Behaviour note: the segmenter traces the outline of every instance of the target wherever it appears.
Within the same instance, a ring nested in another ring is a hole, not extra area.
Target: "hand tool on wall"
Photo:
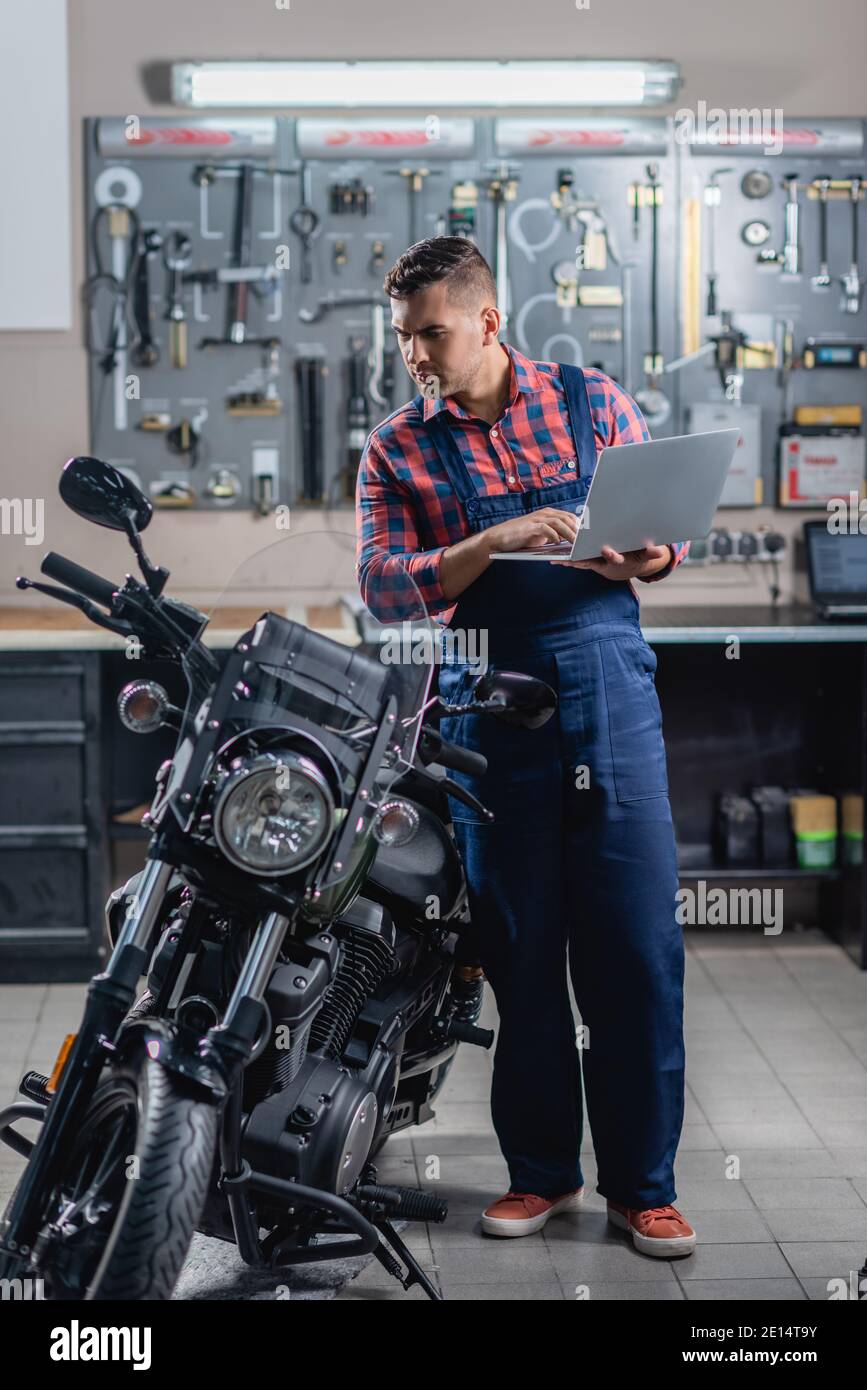
[[[371,401],[379,407],[390,409],[394,390],[394,367],[396,355],[395,351],[385,351],[385,328],[384,305],[379,301],[371,304],[370,346],[367,358],[369,373],[367,384],[367,392]]]
[[[508,218],[508,233],[510,245],[520,250],[531,265],[536,263],[541,253],[549,249],[560,237],[561,229],[558,219],[550,216],[551,208],[550,199],[536,198],[526,198],[516,205]],[[550,223],[543,237],[530,243],[524,231],[523,224],[526,217],[536,212],[541,212]]]
[[[118,178],[110,184],[102,175],[98,182],[97,197],[102,200],[92,220],[90,239],[94,272],[84,283],[83,295],[86,312],[86,343],[88,350],[96,359],[104,379],[94,411],[94,430],[98,423],[102,395],[110,375],[113,383],[114,426],[118,431],[127,429],[127,408],[126,385],[129,327],[130,293],[136,278],[140,243],[140,223],[130,202],[113,201],[109,195],[116,181],[131,200],[140,196],[140,181]],[[111,271],[106,270],[102,257],[101,240],[104,228],[109,239],[111,250]],[[100,316],[97,309],[97,301],[101,294],[107,297],[106,312]],[[100,332],[97,325],[101,316],[105,324],[104,332]],[[129,171],[103,171],[124,174]]]
[[[644,189],[642,184],[636,181],[631,183],[628,188],[628,201],[631,212],[632,241],[637,241],[640,235],[641,213]]]
[[[187,324],[182,292],[184,271],[191,261],[192,244],[188,235],[177,228],[166,239],[163,246],[163,259],[168,277],[168,305],[165,317],[169,323],[170,362],[174,368],[186,368],[188,359]]]
[[[580,229],[581,238],[576,251],[576,267],[580,270],[602,271],[606,269],[609,255],[616,265],[621,261],[613,243],[613,236],[602,214],[598,200],[575,187],[572,171],[568,169],[559,169],[557,176],[557,185],[549,200],[555,214],[555,218],[573,234]],[[513,219],[510,229],[514,235],[515,223]]]
[[[442,175],[442,170],[433,170],[425,166],[414,167],[402,166],[400,168],[387,170],[387,175],[402,177],[406,182],[408,205],[408,245],[414,245],[419,239],[419,202],[424,190],[424,183],[427,178]]]
[[[342,501],[354,501],[355,497],[359,464],[370,428],[370,412],[366,389],[366,381],[368,369],[368,344],[364,337],[353,334],[348,343],[345,460],[345,465],[335,482],[335,490]]]
[[[247,162],[232,170],[237,180],[231,244],[231,266],[215,269],[191,272],[183,276],[183,284],[195,283],[208,287],[224,283],[227,287],[225,331],[222,338],[207,337],[200,340],[199,348],[232,347],[255,345],[274,340],[249,336],[248,319],[250,292],[264,297],[255,287],[261,283],[268,287],[266,293],[272,293],[280,273],[276,266],[254,266],[251,262],[253,189],[255,175],[260,172]],[[199,178],[207,177],[209,170],[199,170]]]
[[[551,269],[551,276],[556,288],[556,303],[559,308],[566,309],[576,308],[578,300],[579,271],[573,259],[565,259],[554,264]]]
[[[716,217],[721,198],[721,190],[718,180],[720,176],[734,171],[730,166],[716,169],[712,171],[704,190],[704,200],[707,211],[706,216],[708,253],[707,260],[707,292],[705,312],[710,318],[718,313],[716,290],[718,276],[716,266]]]
[[[386,408],[390,409],[393,403],[395,378],[394,380],[394,372],[396,357],[396,351],[386,351],[382,355],[381,391],[385,400]]]
[[[685,353],[696,351],[702,343],[702,235],[703,201],[697,197],[685,197],[682,202],[681,223],[681,350]]]
[[[813,186],[817,189],[818,199],[819,223],[819,272],[811,278],[811,284],[814,290],[826,290],[830,288],[832,281],[829,273],[828,258],[828,192],[832,181],[828,175],[823,175],[813,179]]]
[[[854,174],[850,180],[851,236],[851,263],[848,273],[841,280],[843,295],[840,306],[842,311],[851,314],[856,314],[860,311],[863,286],[863,282],[860,277],[859,256],[859,206],[864,185],[862,178]]]
[[[241,480],[234,471],[227,468],[218,468],[209,478],[205,488],[205,493],[215,501],[224,504],[235,501],[241,494]]]
[[[778,365],[777,383],[784,399],[790,388],[791,373],[794,365],[794,321],[790,319],[777,319],[775,323],[775,329]],[[781,408],[788,414],[788,408],[783,398],[781,402]]]
[[[376,303],[384,304],[383,296],[373,294],[369,291],[345,292],[329,292],[319,297],[313,308],[303,307],[298,310],[298,316],[300,320],[306,323],[318,322],[327,312],[345,307],[354,307]]]
[[[136,266],[133,295],[133,313],[136,329],[136,335],[132,349],[132,360],[137,367],[152,368],[159,360],[159,348],[153,339],[151,327],[150,286],[149,265],[150,257],[161,250],[163,243],[162,235],[154,227],[143,231],[140,237]]]
[[[373,209],[374,201],[374,188],[370,185],[365,185],[361,179],[356,177],[348,180],[336,180],[329,185],[329,210],[332,215],[359,214],[366,217]]]
[[[371,243],[368,267],[368,272],[372,275],[378,275],[382,273],[385,265],[385,252],[386,250],[384,241],[380,239],[376,239]]]
[[[195,490],[190,483],[184,481],[171,479],[162,479],[151,484],[150,489],[151,498],[155,506],[161,509],[186,509],[192,507],[195,503],[197,495]]]
[[[321,219],[311,205],[311,177],[308,164],[303,163],[301,167],[301,204],[290,214],[289,227],[301,242],[300,280],[302,284],[309,284],[312,277],[312,245],[321,232]]]
[[[568,345],[572,363],[579,367],[584,365],[582,349],[576,338],[564,332],[557,333],[546,339],[539,351],[532,351],[527,336],[527,323],[543,304],[557,306],[557,291],[536,294],[524,299],[520,309],[514,317],[511,330],[511,337],[521,351],[540,360],[571,360],[564,357],[560,344]],[[568,322],[569,306],[561,309],[564,322]],[[556,343],[558,352],[551,351]],[[574,271],[574,265],[570,262],[571,268],[570,274]]]
[[[166,446],[172,453],[182,456],[189,457],[189,468],[195,467],[198,461],[198,449],[200,442],[200,433],[189,419],[185,417],[166,433]]]
[[[231,286],[244,283],[252,288],[262,283],[270,288],[279,278],[281,272],[276,265],[256,265],[243,268],[230,267],[206,268],[183,273],[183,285],[196,285],[209,290],[221,285]],[[224,339],[217,339],[213,342],[224,342]],[[245,341],[257,341],[245,338]]]
[[[581,253],[581,266],[582,270],[601,271],[606,270],[609,256],[616,266],[620,264],[620,256],[615,247],[613,233],[602,214],[598,202],[594,199],[587,199],[578,212],[578,218],[585,228],[580,245]]]
[[[784,274],[795,277],[800,275],[801,267],[799,185],[797,173],[784,175],[779,186],[786,192],[785,213],[785,239],[782,252],[768,246],[760,250],[756,260],[762,266],[781,269]]]
[[[787,198],[785,212],[785,242],[782,255],[782,267],[785,274],[794,276],[800,274],[800,252],[799,229],[800,212],[798,198],[799,190],[798,175],[795,173],[784,176],[781,185],[786,190]]]
[[[671,412],[671,403],[659,387],[658,379],[663,370],[663,362],[659,339],[658,290],[659,256],[659,210],[662,200],[662,187],[659,181],[659,165],[655,161],[646,166],[647,184],[644,190],[650,210],[651,238],[650,307],[650,351],[644,358],[645,385],[635,395],[635,400],[646,417],[649,427],[659,426],[667,420]]]
[[[774,366],[777,361],[777,350],[774,343],[765,343],[749,340],[747,335],[733,326],[730,312],[722,310],[720,314],[721,328],[702,345],[663,365],[657,346],[650,354],[651,364],[645,359],[645,369],[650,377],[650,390],[641,390],[635,393],[635,398],[647,417],[649,425],[661,423],[670,413],[670,404],[657,388],[655,374],[673,374],[692,362],[713,354],[726,401],[740,405],[744,368]],[[658,189],[655,166],[648,166],[651,190]],[[651,335],[656,340],[654,298],[651,294]],[[658,205],[658,196],[653,192],[651,207]],[[694,219],[688,219],[687,227],[694,225]],[[655,362],[652,374],[648,369]],[[624,284],[626,279],[624,266]]]
[[[770,224],[762,219],[752,219],[741,228],[740,236],[745,245],[755,249],[765,245],[771,237],[771,229]]]
[[[164,411],[148,411],[141,416],[137,423],[136,428],[149,433],[158,433],[166,431],[171,427],[171,417],[169,413]]]
[[[275,338],[255,340],[262,349],[262,362],[259,372],[262,384],[255,389],[234,391],[229,393],[226,403],[227,411],[230,415],[241,417],[260,416],[276,416],[282,413],[282,402],[279,395],[278,386],[282,340]]]
[[[244,163],[238,175],[231,253],[233,266],[241,271],[249,267],[251,259],[253,170],[250,164]],[[230,284],[228,293],[225,336],[231,343],[240,344],[246,341],[249,285],[245,280]]]
[[[579,203],[575,196],[573,170],[561,167],[556,176],[557,181],[555,191],[550,194],[550,202],[557,216],[571,233],[577,229],[577,219]]]
[[[777,350],[773,343],[762,343],[749,340],[747,335],[733,326],[731,312],[723,310],[720,314],[722,328],[715,333],[699,348],[665,364],[663,370],[665,374],[671,374],[704,357],[713,356],[726,401],[740,405],[744,371],[747,366],[776,366]],[[636,401],[641,393],[636,393]]]
[[[511,296],[508,267],[508,245],[506,211],[506,204],[515,200],[518,186],[518,167],[504,161],[500,161],[491,166],[491,174],[485,179],[488,197],[493,201],[495,209],[495,247],[492,265],[501,317],[501,334],[507,326],[511,309]]]
[[[453,184],[451,192],[451,198],[447,220],[447,234],[451,236],[460,236],[475,242],[478,198],[478,186],[472,179]]]
[[[381,295],[358,292],[338,295],[332,292],[322,296],[313,308],[299,308],[299,318],[306,323],[318,322],[327,312],[348,307],[370,306],[371,316],[370,346],[367,359],[369,370],[367,390],[371,402],[380,407],[389,407],[394,384],[393,373],[394,354],[385,352],[385,324],[384,313],[386,304]]]
[[[264,167],[248,162],[221,164],[197,164],[192,168],[191,180],[200,190],[199,236],[203,242],[213,239],[223,239],[223,233],[210,227],[208,190],[222,178],[235,178],[238,188],[233,224],[238,221],[238,208],[246,201],[250,210],[253,194],[253,181],[257,176],[271,179],[273,184],[272,193],[274,201],[274,226],[267,235],[276,239],[279,234],[279,211],[280,201],[278,176],[294,174],[294,170],[277,168],[271,165]],[[235,261],[236,266],[243,264],[243,256]]]
[[[715,362],[725,398],[734,404],[740,404],[742,397],[743,375],[743,351],[747,343],[746,335],[733,327],[730,312],[723,311],[721,316],[722,324],[720,331],[712,335],[710,340],[715,348]]]
[[[324,380],[328,368],[319,356],[298,357],[294,365],[298,389],[302,485],[301,498],[308,502],[321,502],[323,498],[323,408]]]
[[[253,501],[256,512],[262,517],[272,511],[277,499],[279,464],[279,451],[275,446],[266,444],[253,446],[251,462]]]
[[[637,266],[634,261],[624,261],[621,270],[621,279],[623,294],[621,313],[622,355],[621,381],[625,389],[630,395],[634,395],[633,386],[634,340],[634,308],[633,279]]]
[[[756,200],[761,199],[769,195],[773,188],[773,180],[767,172],[761,169],[754,169],[746,172],[742,178],[740,186],[742,192],[745,197]]]

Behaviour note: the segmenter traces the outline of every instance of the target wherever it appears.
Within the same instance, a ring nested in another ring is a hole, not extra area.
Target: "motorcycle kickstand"
[[[414,1284],[419,1284],[430,1299],[443,1301],[443,1296],[428,1277],[387,1219],[372,1219],[372,1223],[379,1231],[387,1243],[391,1245],[409,1268],[405,1279],[397,1261],[393,1257],[386,1243],[381,1243],[374,1253],[385,1269],[396,1278],[407,1289]]]

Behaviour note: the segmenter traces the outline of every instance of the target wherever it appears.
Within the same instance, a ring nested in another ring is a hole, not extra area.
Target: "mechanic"
[[[500,340],[501,319],[491,268],[471,240],[438,236],[418,242],[400,256],[384,280],[400,352],[419,393],[370,431],[361,460],[356,495],[359,587],[366,603],[381,621],[394,620],[395,572],[405,565],[431,614],[457,634],[484,631],[490,667],[520,671],[545,681],[558,695],[557,711],[543,727],[529,732],[480,713],[441,719],[443,737],[487,757],[485,777],[451,773],[496,814],[493,824],[451,797],[455,837],[463,858],[479,968],[461,967],[464,979],[483,974],[494,991],[499,1019],[491,1092],[492,1121],[509,1171],[509,1190],[483,1211],[485,1234],[522,1237],[582,1203],[582,1079],[597,1165],[597,1191],[607,1199],[608,1221],[629,1233],[638,1251],[663,1258],[691,1254],[697,1235],[677,1208],[673,1168],[684,1112],[683,935],[675,916],[678,878],[661,715],[654,679],[657,658],[641,633],[634,579],[653,583],[670,574],[685,556],[689,542],[654,544],[624,555],[606,546],[590,561],[495,562],[491,554],[572,539],[600,448],[650,439],[645,422],[633,398],[601,370],[531,360]],[[455,656],[439,670],[439,691],[450,704],[467,701],[478,670]],[[568,990],[569,976],[583,1023],[579,1048]]]

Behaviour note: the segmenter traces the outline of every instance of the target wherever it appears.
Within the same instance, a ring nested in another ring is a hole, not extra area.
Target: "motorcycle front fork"
[[[28,1261],[42,1218],[42,1204],[59,1180],[69,1148],[96,1087],[105,1058],[113,1049],[113,1040],[134,999],[135,988],[147,964],[147,947],[173,868],[157,860],[149,860],[143,872],[139,889],[129,906],[125,921],[106,969],[91,980],[81,1025],[60,1077],[58,1087],[48,1107],[0,1239],[0,1256]]]
[[[42,1124],[0,1238],[0,1260],[29,1261],[42,1222],[45,1199],[59,1181],[70,1145],[96,1088],[106,1058],[114,1052],[114,1039],[134,1000],[136,987],[148,964],[148,948],[173,870],[171,865],[154,858],[147,863],[105,970],[91,979],[81,1024]],[[221,1023],[206,1034],[201,1049],[203,1060],[212,1059],[229,1085],[240,1075],[255,1043],[260,1024],[262,1000],[290,919],[273,912],[260,924]]]

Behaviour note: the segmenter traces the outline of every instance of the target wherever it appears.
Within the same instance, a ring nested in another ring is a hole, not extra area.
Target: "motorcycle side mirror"
[[[124,473],[106,462],[91,456],[80,456],[68,460],[63,469],[59,484],[59,492],[66,505],[85,520],[126,534],[134,551],[149,591],[155,597],[159,597],[169,576],[168,571],[151,563],[144,551],[139,534],[148,526],[153,516],[153,504]]]
[[[61,474],[59,489],[62,500],[79,516],[98,525],[130,534],[131,526],[137,532],[144,530],[150,522],[153,514],[153,504],[120,470],[94,457],[80,456],[68,460]]]
[[[489,670],[477,678],[473,685],[471,698],[474,704],[483,706],[484,710],[508,725],[530,729],[541,727],[550,719],[556,709],[558,700],[555,691],[543,681],[520,672]]]

